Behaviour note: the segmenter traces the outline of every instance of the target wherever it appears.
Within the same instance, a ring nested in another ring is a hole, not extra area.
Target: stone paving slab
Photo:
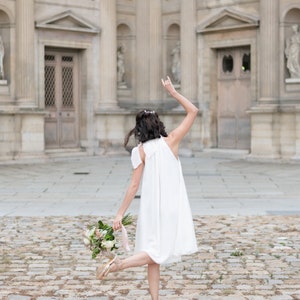
[[[89,157],[68,159],[43,163],[12,164],[0,165],[0,216],[35,216],[64,215],[75,216],[79,214],[89,215],[91,214],[114,215],[124,195],[130,179],[132,169],[129,156],[119,156],[115,157]],[[300,163],[273,163],[252,162],[240,159],[226,158],[215,158],[204,152],[199,157],[181,158],[184,176],[193,214],[198,215],[218,215],[222,214],[249,215],[262,215],[269,214],[275,211],[283,214],[292,212],[300,214]],[[132,202],[131,213],[138,214],[138,200]]]
[[[184,257],[182,262],[161,267],[161,284],[160,299],[221,300],[291,300],[300,299],[300,216],[195,216],[194,218],[199,250],[196,254]],[[91,259],[89,250],[85,248],[82,242],[82,232],[88,224],[97,221],[96,216],[10,217],[0,217],[0,299],[11,300],[38,300],[81,299],[94,300],[149,299],[145,267],[140,267],[117,273],[109,274],[108,278],[101,282],[95,278],[95,270],[99,262]],[[129,237],[133,246],[135,226],[128,226]],[[103,217],[104,221],[111,222],[113,218]],[[118,250],[121,257],[125,256],[122,250]]]

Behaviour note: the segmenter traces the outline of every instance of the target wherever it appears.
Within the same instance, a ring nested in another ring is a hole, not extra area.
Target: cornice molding
[[[258,17],[252,15],[246,14],[243,12],[227,8],[220,11],[216,14],[208,18],[198,25],[196,29],[197,33],[209,33],[218,31],[238,30],[248,28],[254,28],[259,26],[259,21]]]
[[[36,22],[36,28],[41,29],[48,29],[55,30],[70,31],[90,33],[96,34],[102,31],[88,22],[84,20],[80,17],[76,15],[70,10],[58,14],[50,17],[44,20]]]

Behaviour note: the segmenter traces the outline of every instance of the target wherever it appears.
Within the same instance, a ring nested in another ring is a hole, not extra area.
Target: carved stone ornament
[[[287,60],[287,61],[286,65],[290,75],[291,80],[296,78],[300,80],[300,39],[299,26],[295,23],[292,27],[293,33],[290,37],[286,39],[286,44],[285,53]]]

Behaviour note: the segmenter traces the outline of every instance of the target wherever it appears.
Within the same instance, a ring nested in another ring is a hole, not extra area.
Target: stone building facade
[[[248,150],[251,156],[258,157],[296,159],[300,157],[300,97],[299,48],[300,2],[295,0],[77,0],[1,0],[0,5],[0,160],[79,154],[98,155],[121,149],[124,136],[134,125],[135,114],[139,109],[153,108],[158,111],[168,130],[173,128],[182,120],[184,113],[173,99],[162,89],[160,79],[169,74],[179,91],[199,106],[200,112],[195,124],[183,143],[183,147],[193,152],[207,148],[236,149]]]

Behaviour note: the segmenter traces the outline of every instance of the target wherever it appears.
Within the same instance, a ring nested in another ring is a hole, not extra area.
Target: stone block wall
[[[0,160],[10,160],[29,157],[44,156],[45,145],[44,144],[44,114],[40,113],[26,113],[18,111],[10,111],[12,112],[0,113]]]
[[[14,114],[5,113],[1,113],[0,116],[0,155],[1,160],[12,159],[14,158],[15,154],[19,151],[20,147],[20,132],[16,132],[16,126],[17,128],[19,123]]]
[[[277,109],[271,112],[266,111],[257,113],[252,111],[251,116],[251,121],[252,125],[251,130],[252,134],[251,143],[251,157],[262,158],[270,158],[272,159],[277,158],[290,160],[291,159],[299,160],[300,158],[299,154],[300,138],[300,130],[299,126],[300,112],[296,107],[279,112]]]

